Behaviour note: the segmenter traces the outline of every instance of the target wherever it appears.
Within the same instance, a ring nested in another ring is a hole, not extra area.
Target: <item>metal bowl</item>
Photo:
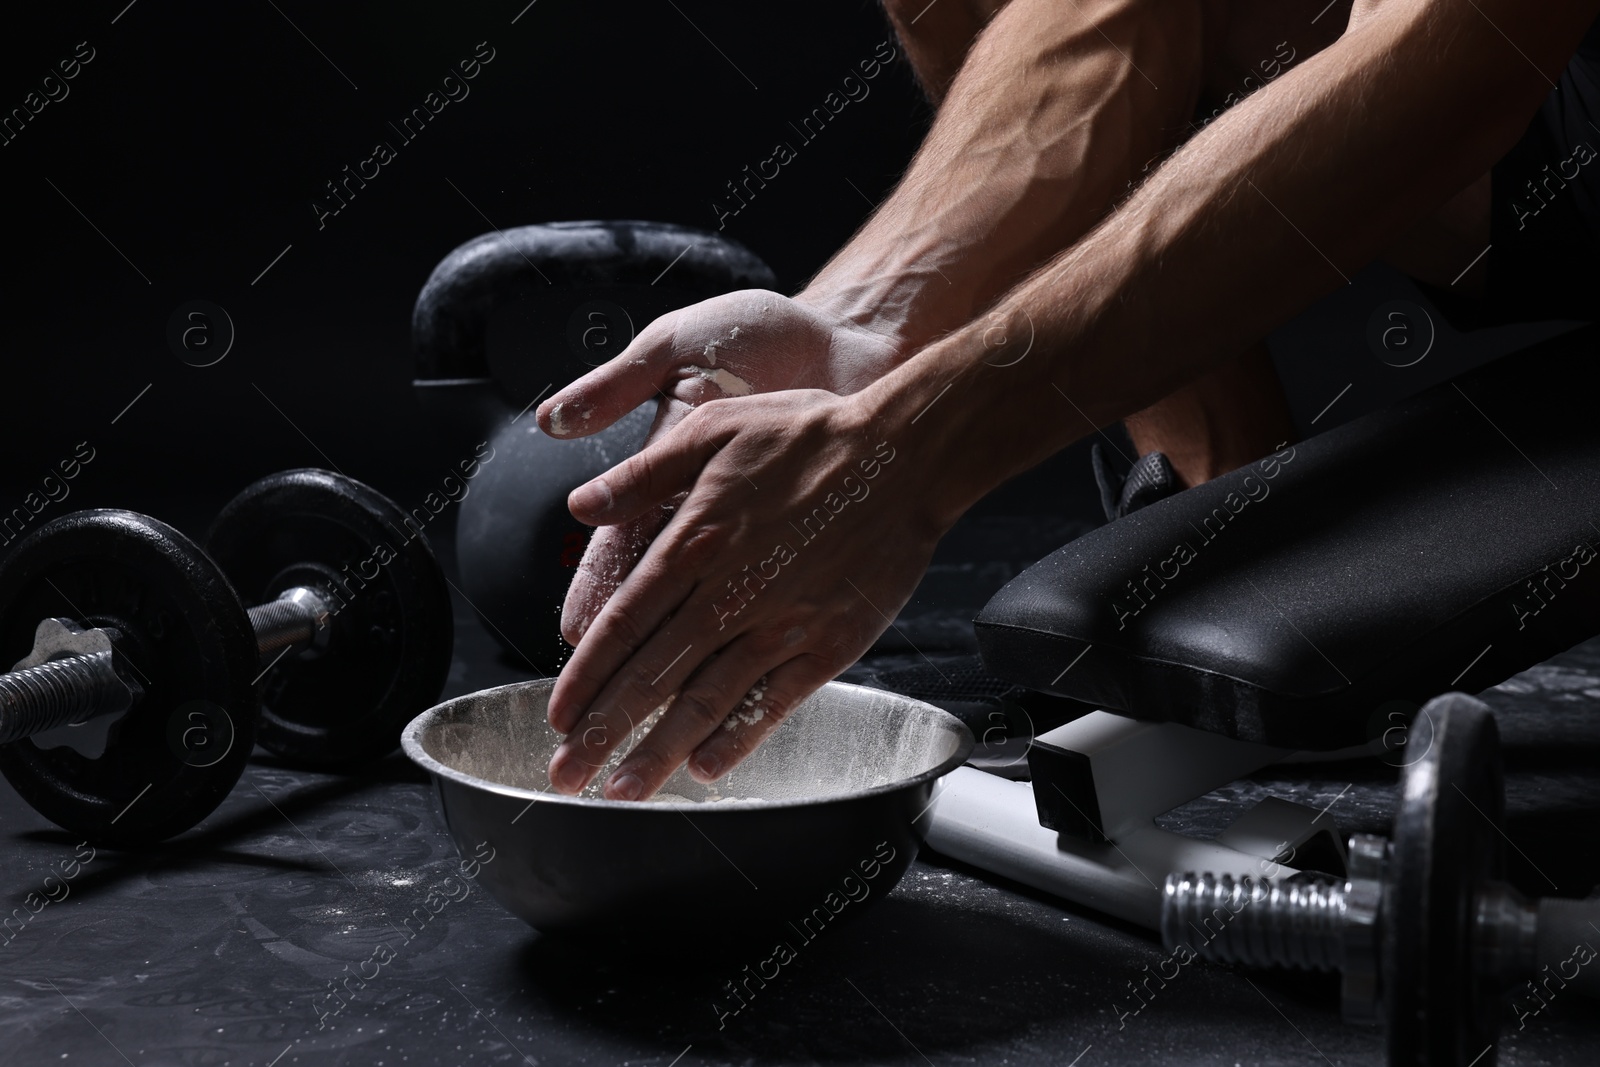
[[[961,721],[937,708],[895,694],[831,682],[801,704],[745,762],[708,788],[678,770],[653,802],[619,802],[599,798],[598,787],[622,754],[616,754],[584,794],[573,798],[548,792],[547,764],[561,738],[546,722],[546,705],[554,682],[546,679],[486,690],[443,703],[416,718],[403,733],[403,750],[437,782],[447,824],[463,856],[480,859],[478,879],[504,906],[542,932],[589,930],[667,940],[709,936],[714,929],[792,927],[801,936],[888,893],[911,863],[927,829],[925,814],[936,779],[963,763],[974,745]]]

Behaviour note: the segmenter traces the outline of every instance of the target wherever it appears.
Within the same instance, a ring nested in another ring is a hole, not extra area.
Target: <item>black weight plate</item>
[[[247,604],[263,604],[294,585],[318,585],[330,594],[332,632],[326,652],[285,656],[263,677],[258,742],[277,755],[310,766],[341,766],[381,757],[397,747],[402,728],[439,700],[453,653],[453,619],[445,577],[422,530],[431,513],[425,507],[415,519],[382,494],[348,477],[322,470],[302,469],[274,474],[249,486],[223,509],[208,535],[207,547]]]
[[[1417,713],[1431,723],[1432,747],[1404,771],[1384,904],[1387,931],[1383,941],[1382,980],[1390,1064],[1441,1066],[1475,1063],[1477,1067],[1492,1067],[1502,1007],[1501,993],[1491,977],[1474,972],[1472,930],[1476,887],[1503,874],[1503,786],[1497,727],[1486,705],[1471,697],[1453,692],[1433,699]]]
[[[165,523],[131,512],[100,510],[74,513],[49,522],[30,535],[0,565],[0,666],[8,667],[30,653],[36,623],[47,617],[68,617],[85,625],[112,626],[126,635],[118,645],[145,695],[110,727],[103,755],[90,759],[69,746],[41,748],[28,738],[0,747],[0,771],[30,805],[65,830],[112,847],[131,847],[163,840],[187,830],[211,813],[237,782],[252,748],[255,713],[253,682],[259,669],[248,619],[226,578],[198,546]]]

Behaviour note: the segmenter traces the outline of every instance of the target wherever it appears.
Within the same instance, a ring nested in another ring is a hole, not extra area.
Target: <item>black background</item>
[[[796,291],[893,187],[932,118],[903,58],[891,64],[812,142],[800,145],[789,129],[891,36],[875,0],[756,7],[723,0],[655,0],[627,5],[549,0],[444,5],[247,0],[236,5],[116,0],[11,12],[0,45],[0,114],[8,114],[84,41],[95,57],[0,153],[8,260],[0,326],[5,374],[0,392],[0,514],[8,514],[84,441],[97,458],[37,522],[74,507],[111,506],[205,518],[251,479],[288,466],[336,467],[410,503],[462,460],[460,442],[434,434],[411,389],[410,307],[431,269],[451,249],[488,230],[561,219],[642,218],[714,229],[725,184],[790,140],[799,153],[724,230],[772,264],[784,291]],[[1431,312],[1425,297],[1392,270],[1373,266],[1272,337],[1278,368],[1302,433],[1328,429],[1539,336],[1517,327],[1456,335],[1437,313],[1415,333],[1438,335],[1425,362],[1396,369],[1370,348],[1370,324],[1397,297]],[[174,312],[195,298],[219,304],[235,325],[235,345],[220,364],[199,369],[180,361],[165,335]],[[990,513],[1038,514],[1037,496],[1061,493],[1089,518],[1099,509],[1080,447],[986,504]],[[408,145],[390,129],[484,41],[495,59]],[[320,230],[312,204],[344,167],[361,163],[382,140],[399,154]]]
[[[768,260],[785,292],[799,288],[893,186],[933,117],[903,58],[888,66],[809,144],[790,130],[890,35],[876,2],[859,0],[767,10],[720,0],[658,0],[630,5],[544,0],[449,5],[252,0],[234,5],[117,0],[10,13],[0,45],[0,114],[8,114],[85,40],[96,56],[0,153],[8,266],[0,325],[5,371],[0,396],[0,515],[11,513],[84,440],[97,458],[35,522],[81,506],[125,506],[194,527],[254,477],[292,466],[334,466],[410,506],[464,458],[460,442],[434,433],[411,388],[410,306],[433,266],[454,247],[492,228],[566,219],[642,218],[715,228],[725,184],[788,140],[799,152],[724,231]],[[1406,395],[1536,336],[1516,327],[1460,337],[1434,312],[1437,345],[1419,365],[1393,368],[1370,349],[1371,324],[1398,296],[1431,311],[1426,299],[1393,271],[1375,266],[1273,335],[1274,353],[1301,431],[1317,432]],[[1096,515],[1095,493],[1081,445],[987,502],[987,513]],[[228,357],[210,368],[185,365],[168,342],[168,324],[179,307],[198,298],[224,307],[237,333]],[[484,40],[496,58],[409,144],[390,129]],[[320,229],[312,202],[384,139],[399,156]]]
[[[7,273],[0,291],[0,516],[87,440],[97,456],[41,519],[93,504],[204,518],[251,479],[286,466],[335,465],[411,506],[463,457],[435,440],[413,394],[409,312],[420,285],[448,250],[491,228],[554,220],[633,216],[714,228],[712,202],[745,164],[754,164],[888,35],[875,2],[764,6],[711,1],[322,4],[285,0],[213,4],[112,0],[7,11],[0,39],[0,114],[7,113],[83,40],[97,56],[0,154]],[[106,859],[10,951],[18,1038],[0,1052],[34,1062],[161,1050],[185,1045],[188,1062],[269,1062],[313,1029],[308,999],[321,989],[353,916],[365,931],[417,899],[414,883],[454,864],[431,792],[397,756],[371,777],[331,781],[257,762],[207,830],[167,853]],[[1159,953],[1149,938],[925,861],[863,934],[809,956],[797,981],[690,1062],[923,1062],[921,1050],[981,1062],[1066,1063],[1094,1042],[1094,1062],[1152,1063],[1181,1050],[1229,1062],[1308,1062],[1307,1042],[1341,1062],[1377,1062],[1377,1035],[1336,1022],[1332,989],[1274,977],[1264,993],[1230,970],[1199,971],[1126,1036],[1115,1023],[1113,991]],[[393,1041],[415,1062],[458,1063],[502,1037],[553,1061],[669,1063],[707,1025],[698,973],[556,954],[497,906],[480,898],[372,1005],[327,1044],[307,1043],[281,1063],[378,1062]],[[931,118],[903,63],[892,64],[727,229],[773,265],[785,290],[801,285],[892,186]],[[1408,369],[1384,364],[1364,341],[1372,317],[1396,297],[1426,303],[1391,271],[1371,270],[1275,336],[1274,349],[1301,429],[1323,430],[1506,348],[1508,331],[1461,339],[1440,326],[1440,351]],[[1597,674],[1591,647],[1493,697],[1523,764],[1512,788],[1512,833],[1543,866],[1585,855],[1594,797],[1582,770],[1594,748],[1584,685]],[[366,155],[481,40],[496,59],[322,231],[310,206],[328,180]],[[13,906],[72,845],[5,789],[0,795]],[[230,355],[209,368],[188,367],[167,345],[168,318],[195,298],[222,305],[238,330]],[[1593,1059],[1592,1011],[1563,998],[1548,1021],[1508,1039],[1507,1062]],[[517,678],[459,603],[456,693]],[[1037,557],[1066,537],[1037,521],[966,540],[971,560]],[[1270,793],[1318,805],[1340,798],[1337,765],[1239,789],[1238,805]],[[1387,826],[1392,786],[1361,781],[1338,809],[1355,829]],[[949,601],[987,595],[992,572],[934,565]],[[1089,475],[1079,448],[1064,460],[1081,504]]]
[[[632,216],[716,228],[712,202],[743,167],[761,159],[889,34],[876,5],[865,0],[761,14],[743,5],[692,0],[621,5],[548,0],[469,4],[249,2],[235,5],[114,1],[11,14],[0,48],[0,107],[10,110],[83,40],[96,56],[0,155],[6,194],[5,381],[0,408],[6,511],[84,439],[98,455],[72,486],[71,506],[155,507],[172,497],[211,511],[250,479],[282,467],[332,464],[403,499],[435,482],[458,460],[431,437],[411,392],[410,305],[434,264],[453,247],[491,228],[553,220]],[[894,183],[931,117],[902,60],[887,67],[726,229],[770,262],[786,291],[799,287]],[[168,317],[194,298],[222,305],[236,326],[236,343],[222,363],[199,369],[182,363],[166,343]],[[389,130],[483,40],[496,51],[492,63],[408,145]],[[343,167],[368,157],[376,140],[390,141],[399,155],[320,231],[311,204]],[[152,389],[112,426],[111,422],[148,383]]]

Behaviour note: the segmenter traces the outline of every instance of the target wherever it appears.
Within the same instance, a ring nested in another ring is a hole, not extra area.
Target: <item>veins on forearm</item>
[[[907,431],[907,451],[940,470],[950,510],[958,512],[985,492],[1099,426],[1143,408],[1242,348],[1381,253],[1397,232],[1503,153],[1523,127],[1541,95],[1538,67],[1506,65],[1492,82],[1481,73],[1505,43],[1469,10],[1449,52],[1439,51],[1431,7],[1419,17],[1375,21],[1303,63],[1213,123],[1160,168],[1118,213],[1001,300],[991,313],[917,355],[869,398],[887,410],[919,411],[944,390],[963,399],[935,424],[926,419]],[[1038,331],[1034,353],[1022,361],[992,361],[983,341],[985,321],[1023,314]],[[1545,42],[1547,61],[1564,41]]]
[[[1097,223],[1136,169],[1182,126],[1168,121],[1178,92],[1161,101],[1136,64],[1144,57],[1129,40],[1116,45],[1069,7],[1055,9],[1054,23],[1041,41],[1035,26],[1004,12],[974,52],[901,186],[801,296],[894,337],[905,349],[914,349],[970,320],[1028,272]]]

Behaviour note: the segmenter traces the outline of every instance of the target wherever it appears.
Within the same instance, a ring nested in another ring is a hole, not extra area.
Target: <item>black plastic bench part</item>
[[[1480,691],[1600,631],[1600,329],[1588,328],[1542,344],[1157,503],[1078,538],[1019,575],[993,597],[974,621],[986,667],[1008,681],[1144,719],[1165,720],[1272,745],[1332,749],[1371,742],[1393,725],[1391,700],[1416,705],[1447,689]]]

